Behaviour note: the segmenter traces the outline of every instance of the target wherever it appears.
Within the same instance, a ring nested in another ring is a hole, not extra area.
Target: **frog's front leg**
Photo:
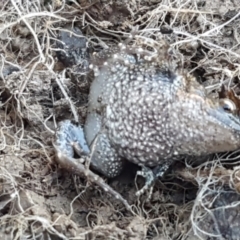
[[[141,176],[145,178],[145,185],[138,191],[137,191],[136,195],[139,196],[141,195],[148,190],[150,191],[149,195],[147,200],[150,200],[152,194],[153,188],[155,182],[158,178],[162,178],[173,162],[174,161],[169,160],[167,161],[166,161],[152,169],[145,166],[142,166],[142,170],[137,172],[137,176]]]
[[[81,176],[85,176],[91,182],[96,184],[116,198],[120,200],[125,206],[128,210],[132,211],[130,206],[128,202],[118,193],[114,190],[100,177],[89,169],[84,166],[84,159],[90,161],[91,166],[106,176],[112,177],[119,173],[122,163],[119,158],[114,157],[118,157],[114,149],[110,148],[105,134],[100,134],[96,138],[90,151],[85,139],[83,129],[70,121],[66,119],[66,121],[61,122],[56,132],[55,137],[53,143],[56,153],[56,159],[61,167],[66,169],[76,174]],[[74,158],[74,152],[75,152],[83,157],[79,159]]]

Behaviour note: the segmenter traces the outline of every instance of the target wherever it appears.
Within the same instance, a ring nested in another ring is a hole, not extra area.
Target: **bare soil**
[[[78,35],[80,41],[86,40],[89,47],[89,53],[113,46],[126,40],[137,25],[137,32],[141,37],[165,40],[169,45],[178,65],[195,75],[199,82],[205,85],[209,93],[215,98],[222,84],[239,94],[240,47],[240,9],[238,0],[217,0],[213,1],[195,0],[191,1],[183,0],[151,0],[145,1],[135,0],[125,1],[111,0],[84,1],[78,0],[25,0],[20,1],[8,0],[0,2],[0,125],[0,239],[167,239],[239,239],[238,225],[240,221],[239,194],[239,152],[211,156],[207,163],[197,167],[187,167],[181,163],[176,164],[163,181],[156,184],[151,199],[147,201],[147,194],[137,198],[135,192],[143,186],[143,178],[135,180],[136,166],[129,165],[120,177],[105,181],[130,203],[135,214],[128,211],[121,203],[97,186],[89,183],[87,179],[71,174],[56,164],[52,142],[57,123],[64,119],[74,119],[77,115],[82,125],[86,116],[87,97],[92,78],[91,73],[87,74],[84,67],[88,67],[88,58],[85,53],[79,58],[81,63],[78,67],[60,60],[57,51],[60,33],[64,31],[70,32],[72,24],[82,31],[82,36]],[[73,107],[76,112],[74,117]]]

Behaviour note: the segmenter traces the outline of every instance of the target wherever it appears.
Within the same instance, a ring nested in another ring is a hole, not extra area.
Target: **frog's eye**
[[[236,106],[234,102],[227,98],[223,99],[220,99],[220,104],[224,110],[225,111],[229,113],[234,113],[236,110]]]

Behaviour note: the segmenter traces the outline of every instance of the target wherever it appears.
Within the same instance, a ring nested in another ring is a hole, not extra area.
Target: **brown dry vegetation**
[[[92,77],[82,72],[75,73],[71,67],[67,68],[56,59],[56,41],[60,31],[70,31],[71,24],[81,29],[92,51],[97,51],[117,44],[125,40],[134,28],[138,26],[138,35],[144,38],[160,38],[166,40],[174,53],[178,64],[196,76],[198,80],[204,84],[212,95],[217,96],[216,91],[224,84],[239,93],[240,44],[240,12],[238,0],[218,0],[214,1],[194,0],[132,0],[128,1],[108,0],[85,1],[77,0],[0,0],[0,68],[0,124],[0,239],[189,239],[239,239],[238,229],[240,211],[238,194],[240,174],[238,168],[239,152],[216,155],[207,163],[197,168],[177,168],[163,182],[156,184],[150,202],[146,202],[146,195],[136,198],[135,193],[142,185],[141,181],[134,182],[135,173],[125,172],[121,177],[107,182],[131,204],[135,214],[127,211],[121,203],[95,185],[88,184],[87,179],[72,175],[58,167],[55,162],[52,144],[53,134],[58,122],[63,119],[79,118],[80,124],[84,123],[89,86]],[[219,163],[225,159],[228,164]]]

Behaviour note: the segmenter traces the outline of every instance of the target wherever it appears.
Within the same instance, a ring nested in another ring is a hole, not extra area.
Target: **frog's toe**
[[[55,138],[53,144],[57,152],[61,152],[61,153],[66,155],[69,157],[73,157],[75,152],[80,156],[85,155],[89,155],[90,151],[86,142],[84,135],[83,129],[79,126],[69,120],[65,120],[65,121],[60,122],[59,126],[56,131]]]

